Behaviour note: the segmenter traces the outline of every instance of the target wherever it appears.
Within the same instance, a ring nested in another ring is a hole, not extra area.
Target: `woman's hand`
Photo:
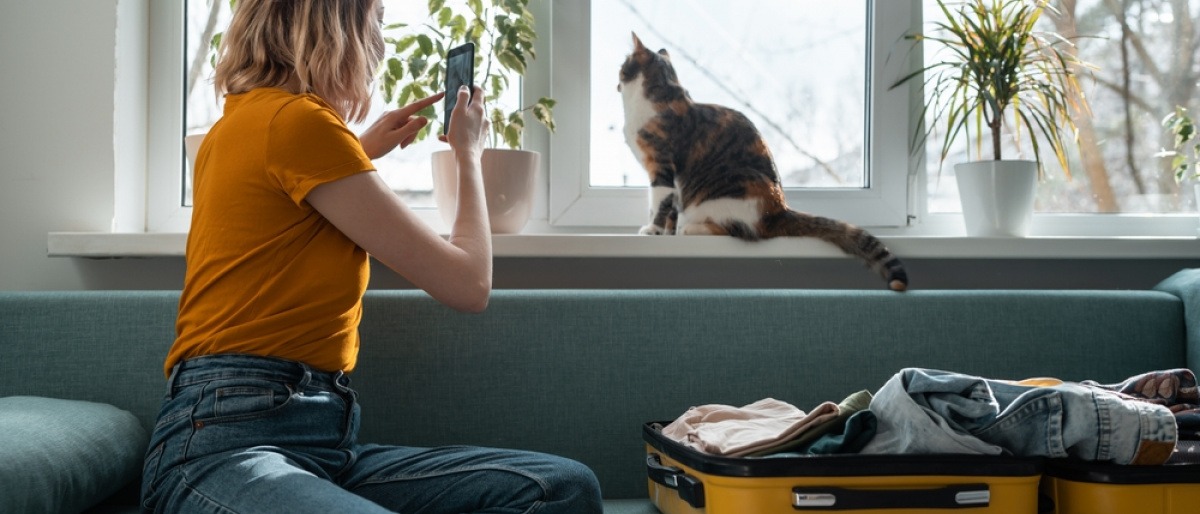
[[[428,119],[415,115],[445,97],[443,92],[418,100],[402,108],[386,112],[364,132],[359,137],[362,146],[368,157],[374,159],[382,157],[397,147],[404,148],[413,142],[418,132],[428,124]]]
[[[473,93],[464,85],[456,92],[448,92],[444,94],[457,94],[458,98],[450,117],[450,130],[448,134],[438,136],[440,140],[448,142],[455,152],[468,152],[476,158],[481,155],[486,141],[490,123],[486,117],[483,102],[484,95],[481,88],[475,85]]]
[[[482,90],[476,89],[476,100],[471,103],[468,90],[458,92],[458,102],[451,115],[451,133],[441,139],[448,142],[456,154],[459,168],[458,210],[448,238],[444,238],[419,219],[397,196],[376,172],[359,173],[317,186],[305,198],[310,204],[344,234],[378,260],[448,306],[466,312],[480,312],[487,306],[492,288],[492,247],[483,189],[480,162],[488,125],[484,115]],[[401,109],[386,114],[360,138],[369,156],[383,155],[396,146],[408,144],[426,121],[408,121],[418,111],[442,98],[440,93]],[[389,127],[386,120],[400,120],[400,124]]]

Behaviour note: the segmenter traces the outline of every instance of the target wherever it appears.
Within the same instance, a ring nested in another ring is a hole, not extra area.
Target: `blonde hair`
[[[238,94],[259,87],[284,87],[297,80],[301,91],[314,93],[335,108],[345,119],[356,122],[364,119],[370,106],[372,80],[384,54],[383,40],[377,10],[378,0],[239,0],[229,27],[222,37],[213,81],[218,94]]]

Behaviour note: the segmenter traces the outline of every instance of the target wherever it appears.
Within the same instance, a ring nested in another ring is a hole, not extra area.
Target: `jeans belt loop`
[[[175,385],[183,362],[174,365],[167,379],[166,389],[166,394],[167,398],[172,399],[174,398],[175,390]]]
[[[296,386],[297,392],[302,391],[308,386],[312,379],[312,372],[310,368],[304,367],[302,376],[300,380]]]

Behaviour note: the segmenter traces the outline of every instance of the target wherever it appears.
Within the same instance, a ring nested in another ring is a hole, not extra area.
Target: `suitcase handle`
[[[665,487],[676,490],[682,500],[686,501],[691,507],[699,509],[705,507],[705,501],[703,483],[695,478],[688,475],[681,469],[676,467],[663,465],[657,454],[648,454],[646,460],[647,474],[650,480]]]
[[[990,502],[990,493],[988,484],[963,484],[927,489],[857,489],[830,487],[793,487],[793,507],[797,510],[823,510],[916,509],[956,509],[988,507]]]

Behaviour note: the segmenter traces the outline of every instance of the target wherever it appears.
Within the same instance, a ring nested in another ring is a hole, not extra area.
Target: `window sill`
[[[811,239],[777,239],[751,243],[724,237],[655,237],[621,234],[519,234],[494,236],[494,254],[500,258],[833,258],[845,257],[834,246]],[[880,239],[901,258],[1076,259],[1129,259],[1200,258],[1200,240],[1195,237],[1072,237],[974,238],[954,236],[881,235]],[[186,233],[141,233],[51,232],[47,237],[48,257],[112,258],[131,257],[182,257],[185,253]]]

